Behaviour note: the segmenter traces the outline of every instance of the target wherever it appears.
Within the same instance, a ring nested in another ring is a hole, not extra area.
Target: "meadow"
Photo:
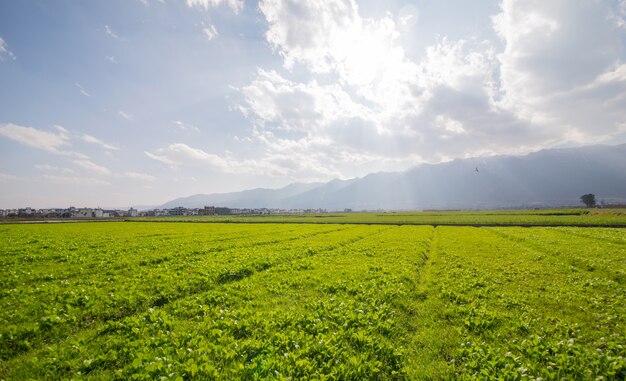
[[[428,226],[372,224],[247,224],[159,222],[96,222],[59,224],[0,224],[0,379],[92,379],[179,380],[196,379],[357,380],[486,379],[531,380],[591,379],[624,380],[626,373],[626,230],[617,228]]]

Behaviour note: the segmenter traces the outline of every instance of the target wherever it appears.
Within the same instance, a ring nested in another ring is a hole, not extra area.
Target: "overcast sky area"
[[[227,0],[0,0],[0,208],[36,207],[157,205],[181,196],[265,187],[276,188],[294,182],[313,182],[360,177],[372,172],[404,170],[417,165],[483,155],[522,154],[550,147],[626,143],[626,1],[548,0],[467,1],[463,0],[263,0],[259,1]]]

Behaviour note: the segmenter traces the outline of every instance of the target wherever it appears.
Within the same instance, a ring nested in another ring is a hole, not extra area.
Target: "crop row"
[[[137,223],[92,223],[48,226],[2,226],[0,290],[0,379],[248,379],[394,380],[411,379],[616,379],[626,378],[626,237],[622,229],[544,228],[487,228],[412,226]]]
[[[123,239],[108,245],[106,254],[93,249],[92,235],[69,237],[61,241],[67,247],[82,247],[77,253],[68,254],[82,263],[80,268],[69,266],[74,272],[72,277],[59,277],[57,273],[67,274],[66,264],[48,265],[45,273],[36,273],[30,268],[31,261],[25,261],[4,271],[0,318],[3,326],[0,331],[1,357],[6,359],[84,328],[89,328],[103,321],[116,320],[129,316],[153,306],[159,306],[182,297],[206,291],[221,283],[227,283],[304,254],[306,250],[331,248],[342,245],[367,233],[362,229],[346,227],[306,226],[295,232],[280,232],[264,235],[265,240],[250,240],[244,236],[226,246],[222,242],[202,239],[201,232],[192,240],[162,240],[158,250],[150,251],[153,242],[144,242],[148,248],[129,252]],[[33,255],[27,245],[22,256],[29,257]]]
[[[397,305],[415,288],[416,276],[424,257],[423,250],[432,228],[362,227],[331,231],[314,238],[293,241],[282,250],[278,244],[270,246],[276,260],[269,266],[255,267],[251,261],[262,259],[260,251],[237,264],[235,249],[228,256],[229,276],[221,280],[219,275],[213,279],[213,287],[113,319],[75,333],[67,339],[54,342],[13,359],[10,364],[23,364],[9,376],[19,378],[26,369],[30,377],[56,378],[60,369],[64,376],[129,379],[182,378],[231,378],[303,377],[351,379],[400,377],[403,373],[402,351],[394,340],[402,338],[404,330],[395,320]],[[161,287],[178,288],[183,278],[161,279]],[[151,266],[158,272],[163,263]],[[219,258],[211,257],[211,263]]]
[[[443,329],[455,329],[458,334],[455,339],[460,345],[449,361],[459,379],[542,379],[549,380],[572,379],[623,379],[626,375],[626,338],[624,328],[626,321],[626,291],[623,274],[626,267],[626,245],[599,241],[587,232],[573,241],[572,234],[580,234],[576,230],[507,228],[487,229],[464,228],[451,234],[446,228],[438,231],[438,257],[436,289],[442,302],[440,317]],[[618,241],[623,235],[622,231],[604,232],[605,236],[613,234]]]

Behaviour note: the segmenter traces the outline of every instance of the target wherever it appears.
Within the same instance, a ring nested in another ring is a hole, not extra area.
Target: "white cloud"
[[[0,171],[0,182],[12,182],[21,180],[22,179],[18,177],[13,175],[2,173]]]
[[[620,127],[626,120],[623,111],[626,107],[626,85],[623,80],[623,55],[626,32],[622,26],[624,15],[608,2],[572,2],[563,0],[549,2],[503,0],[501,7],[501,12],[493,18],[494,27],[506,47],[499,57],[503,97],[500,105],[513,111],[518,117],[551,130],[553,140],[587,143],[606,140],[621,132]]]
[[[86,134],[82,134],[80,138],[84,141],[88,143],[96,144],[102,146],[104,149],[109,150],[119,150],[120,148],[116,146],[107,143],[93,136]]]
[[[103,166],[94,163],[88,160],[73,160],[74,163],[79,166],[91,172],[92,172],[104,175],[110,175],[111,171],[107,168]]]
[[[319,173],[338,173],[351,175],[379,170],[398,170],[423,162],[436,162],[458,157],[503,153],[518,154],[569,142],[589,143],[607,141],[626,126],[626,68],[619,53],[624,51],[624,12],[605,3],[557,1],[549,4],[541,1],[503,1],[501,14],[493,18],[496,31],[503,43],[472,38],[453,40],[443,36],[426,49],[420,61],[413,61],[406,56],[399,36],[417,22],[419,11],[415,7],[402,9],[395,20],[388,15],[378,19],[363,18],[354,0],[262,0],[258,6],[268,22],[266,38],[272,49],[282,57],[285,71],[258,69],[251,83],[238,89],[242,96],[239,109],[253,125],[249,138],[261,146],[263,154],[257,161],[276,163],[290,174],[290,157],[297,157]]]
[[[161,163],[171,167],[175,167],[181,163],[175,162],[177,161],[172,160],[166,156],[161,154],[155,154],[144,150],[144,154],[150,158]]]
[[[367,108],[354,102],[348,93],[338,85],[329,85],[323,86],[314,81],[305,84],[287,80],[276,72],[259,69],[256,77],[251,84],[241,89],[245,102],[241,109],[246,114],[262,125],[269,124],[276,125],[283,130],[309,131],[324,128],[336,120],[364,117],[371,113]]]
[[[12,60],[16,60],[17,57],[16,57],[14,53],[9,50],[8,45],[1,36],[0,39],[0,61],[4,60],[6,56],[7,57],[8,57]]]
[[[111,29],[109,25],[105,25],[105,33],[111,37],[115,39],[119,39],[119,35],[118,35]]]
[[[36,164],[34,167],[39,170],[46,171],[60,172],[63,173],[70,174],[74,173],[74,170],[67,168],[54,166],[47,164]]]
[[[185,123],[181,121],[177,120],[172,120],[171,122],[173,123],[176,129],[176,130],[183,131],[189,131],[200,132],[199,128],[193,125]]]
[[[105,58],[110,62],[114,64],[117,64],[116,58],[113,56],[106,56],[105,54]]]
[[[118,113],[119,116],[127,120],[132,120],[134,119],[133,115],[125,112],[126,111],[119,110]]]
[[[71,185],[101,186],[110,186],[111,184],[110,182],[99,179],[86,177],[72,176],[61,176],[44,174],[43,178],[58,184],[66,185],[70,184]]]
[[[419,9],[413,5],[407,4],[401,8],[397,15],[396,19],[398,24],[402,30],[407,31],[412,27],[418,23],[419,17]]]
[[[221,156],[209,153],[201,149],[191,147],[183,143],[174,143],[162,149],[157,150],[156,153],[144,152],[148,157],[173,167],[184,165],[193,167],[199,170],[213,171],[222,173],[239,174],[250,174],[272,176],[283,176],[286,174],[285,169],[271,160],[238,160],[234,158],[229,154]]]
[[[195,7],[202,8],[206,10],[210,8],[218,7],[222,4],[226,4],[231,10],[237,14],[243,9],[244,5],[244,0],[186,0],[186,4],[190,7]]]
[[[0,124],[0,134],[15,141],[30,147],[40,149],[55,154],[79,158],[86,158],[86,155],[76,152],[64,150],[63,147],[70,145],[69,141],[69,132],[61,126],[53,126],[58,131],[56,133],[39,130],[31,127],[27,127],[9,123],[10,124]]]
[[[320,85],[314,80],[308,83],[300,83],[288,80],[276,72],[259,69],[252,83],[240,89],[244,99],[240,109],[254,124],[253,139],[265,146],[266,151],[290,157],[307,158],[309,168],[318,168],[317,173],[338,173],[355,174],[355,168],[360,167],[358,175],[374,170],[389,170],[406,168],[424,161],[438,161],[456,154],[466,155],[480,150],[501,148],[501,140],[489,142],[487,136],[493,124],[514,124],[509,113],[490,104],[495,59],[490,49],[480,54],[472,44],[463,41],[452,44],[443,40],[429,50],[427,57],[419,66],[419,75],[407,79],[388,94],[397,94],[395,98],[382,91],[383,95],[364,100],[356,94],[351,87],[338,84]],[[470,134],[481,135],[481,139],[462,137]]]
[[[227,160],[217,155],[207,153],[200,149],[193,148],[185,144],[179,143],[169,145],[166,152],[170,155],[178,158],[201,162],[222,170],[226,170],[228,166]]]
[[[80,84],[76,83],[75,85],[79,90],[81,94],[87,97],[89,97],[91,96]]]
[[[155,176],[149,174],[141,173],[130,171],[125,171],[127,172],[123,172],[123,176],[128,178],[145,181],[153,181],[157,179]]]
[[[217,37],[218,36],[218,32],[215,26],[213,25],[209,25],[204,28],[203,27],[203,32],[209,41],[210,41]]]

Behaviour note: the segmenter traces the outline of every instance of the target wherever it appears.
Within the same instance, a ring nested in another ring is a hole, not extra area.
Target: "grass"
[[[472,379],[624,379],[626,375],[626,235],[623,229],[559,227],[497,227],[357,225],[343,224],[213,224],[113,222],[0,226],[0,264],[0,379],[331,379],[335,380]]]

